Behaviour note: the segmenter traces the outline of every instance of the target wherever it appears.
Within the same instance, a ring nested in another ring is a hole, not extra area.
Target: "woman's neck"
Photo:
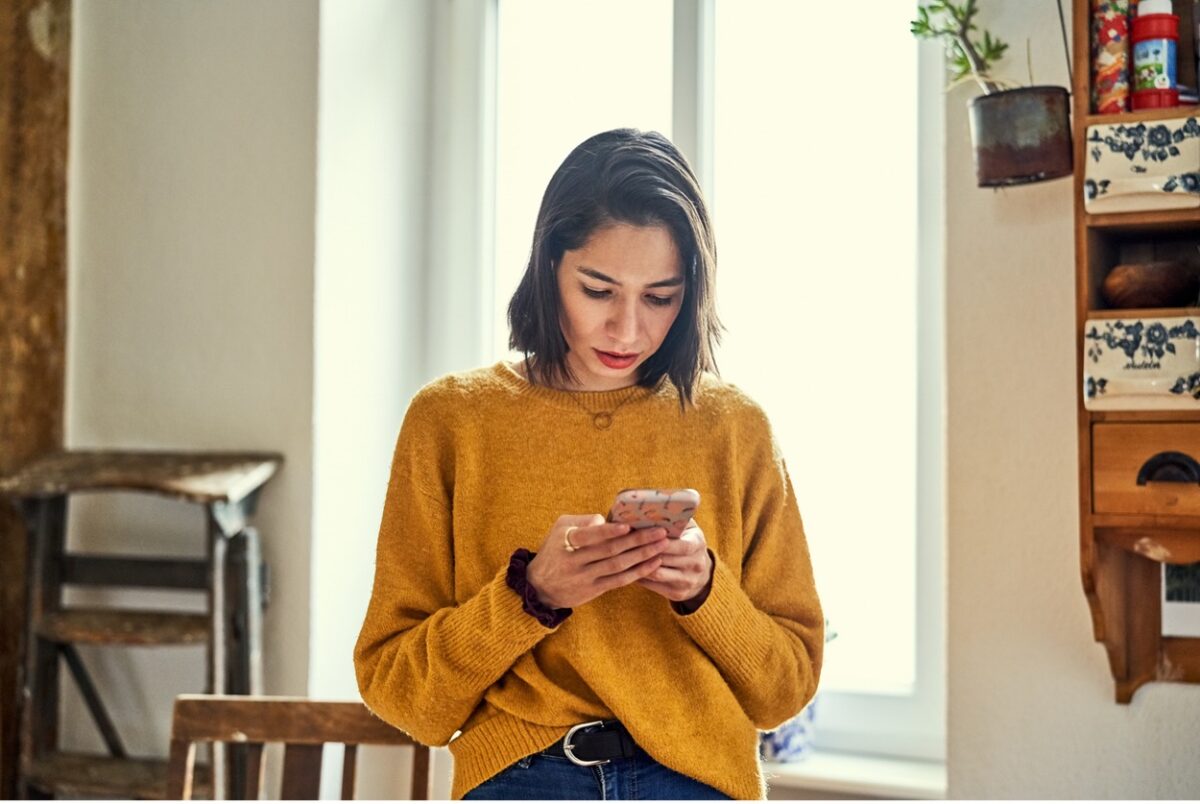
[[[607,392],[626,389],[637,385],[636,381],[622,385],[615,385],[611,387],[591,387],[576,382],[564,383],[560,382],[552,384],[540,383],[532,377],[525,360],[517,360],[510,365],[523,379],[532,384],[542,384],[555,390],[571,392]],[[533,365],[534,361],[530,358],[529,365]]]

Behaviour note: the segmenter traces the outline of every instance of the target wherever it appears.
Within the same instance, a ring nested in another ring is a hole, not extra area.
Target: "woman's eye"
[[[645,297],[651,305],[662,307],[668,306],[673,302],[674,298],[673,296],[664,297],[658,296],[650,295]]]
[[[609,297],[612,293],[610,291],[591,288],[583,285],[583,290],[586,295],[591,298],[601,299]]]

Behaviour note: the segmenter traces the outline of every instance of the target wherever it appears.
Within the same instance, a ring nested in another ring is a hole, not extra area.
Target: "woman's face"
[[[662,226],[637,226],[619,223],[599,228],[581,248],[564,252],[556,273],[561,304],[560,326],[569,348],[567,360],[582,390],[603,391],[635,385],[638,367],[659,349],[679,312],[685,287],[680,255],[668,230]]]

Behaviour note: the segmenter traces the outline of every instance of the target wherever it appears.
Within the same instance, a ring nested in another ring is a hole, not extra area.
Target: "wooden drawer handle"
[[[1150,482],[1168,482],[1200,484],[1200,463],[1190,456],[1180,452],[1167,451],[1159,453],[1148,459],[1140,469],[1137,478],[1137,485],[1143,486]]]

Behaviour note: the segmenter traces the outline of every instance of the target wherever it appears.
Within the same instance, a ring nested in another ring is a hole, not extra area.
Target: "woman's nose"
[[[612,315],[609,320],[608,333],[613,339],[625,346],[631,346],[636,340],[639,327],[638,313],[634,304],[620,304],[614,306]]]

